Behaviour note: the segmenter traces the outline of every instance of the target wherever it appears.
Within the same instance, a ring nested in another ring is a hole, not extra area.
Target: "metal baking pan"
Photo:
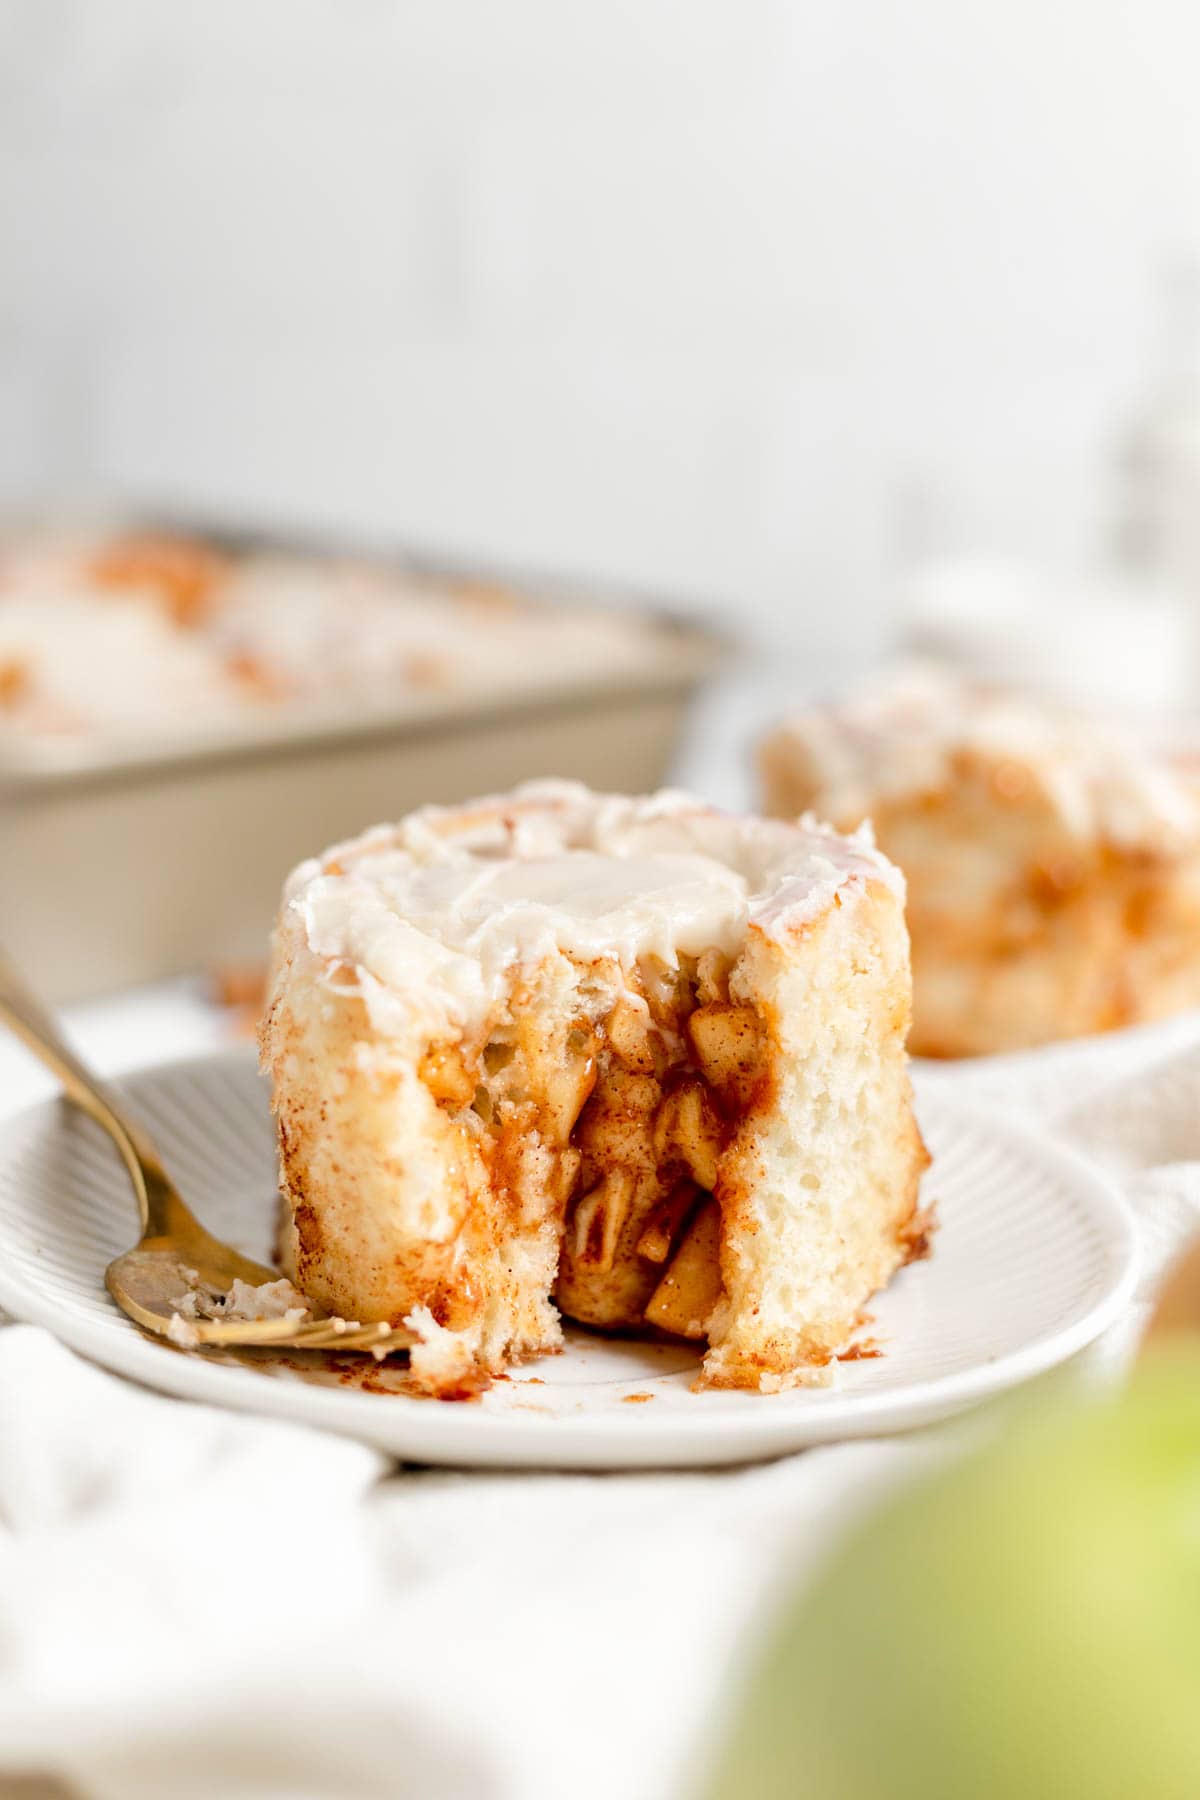
[[[583,675],[509,693],[407,696],[400,705],[292,707],[253,717],[221,735],[190,729],[114,747],[79,736],[22,740],[4,750],[0,764],[0,938],[46,995],[61,1002],[230,960],[262,956],[284,875],[296,862],[326,845],[427,802],[453,802],[541,775],[572,777],[602,788],[636,792],[657,787],[667,773],[690,702],[728,648],[719,633],[674,610],[618,590],[410,554],[387,559],[440,581],[497,581],[532,602],[618,611],[650,625],[642,666],[618,676]],[[168,527],[240,549],[318,555],[347,549],[271,534],[215,532],[192,521],[169,520]]]

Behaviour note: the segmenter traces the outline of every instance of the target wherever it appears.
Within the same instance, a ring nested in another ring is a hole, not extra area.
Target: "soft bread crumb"
[[[201,1284],[198,1271],[181,1267],[180,1273],[189,1285],[177,1298],[166,1336],[180,1348],[196,1348],[203,1340],[195,1325],[195,1321],[246,1322],[279,1319],[298,1323],[313,1316],[309,1302],[286,1277],[256,1286],[236,1278],[225,1295],[218,1294]]]
[[[468,1382],[474,1370],[475,1360],[469,1336],[440,1326],[427,1306],[418,1306],[402,1322],[419,1339],[410,1352],[410,1369],[415,1385],[430,1393],[453,1392]]]

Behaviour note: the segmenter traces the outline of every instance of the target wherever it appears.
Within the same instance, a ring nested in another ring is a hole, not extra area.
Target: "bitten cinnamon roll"
[[[562,1316],[609,1331],[671,1333],[703,1344],[702,1382],[770,1391],[813,1378],[853,1333],[866,1299],[925,1244],[917,1187],[927,1159],[913,1115],[905,1049],[911,995],[901,877],[865,836],[723,814],[680,794],[632,800],[549,781],[460,807],[425,809],[300,866],[284,891],[262,1047],[278,1120],[288,1274],[323,1310],[362,1320],[387,1319],[414,1332],[413,1376],[437,1394],[561,1345]]]

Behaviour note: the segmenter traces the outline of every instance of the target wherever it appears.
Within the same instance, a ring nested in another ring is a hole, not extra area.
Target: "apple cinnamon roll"
[[[973,683],[935,667],[914,667],[883,674],[830,704],[799,711],[768,735],[759,749],[765,807],[776,816],[793,817],[811,808],[845,831],[870,818],[881,846],[905,871],[914,981],[913,1052],[938,1058],[1005,1052],[1153,1020],[1200,1005],[1200,763],[1132,725]]]
[[[851,1336],[867,1298],[925,1244],[917,1187],[927,1159],[913,1115],[905,1047],[911,994],[901,878],[866,836],[723,814],[681,794],[633,800],[548,781],[461,807],[425,809],[302,865],[286,884],[261,1045],[278,1124],[288,1275],[324,1310],[362,1320],[388,1319],[416,1334],[411,1367],[420,1384],[440,1395],[561,1344],[562,1316],[606,1331],[671,1333],[704,1344],[703,1383],[770,1390],[811,1378]]]

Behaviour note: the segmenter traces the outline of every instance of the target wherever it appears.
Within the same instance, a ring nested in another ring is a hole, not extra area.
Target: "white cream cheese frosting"
[[[223,728],[272,708],[358,700],[372,705],[421,707],[439,696],[535,692],[560,682],[609,680],[640,671],[661,649],[658,625],[642,617],[572,606],[544,606],[422,577],[402,569],[311,557],[247,556],[216,564],[206,576],[202,602],[181,618],[154,579],[134,571],[100,578],[96,568],[121,541],[98,538],[13,545],[0,537],[0,732],[55,736],[94,733],[119,741],[146,732]]]
[[[478,1023],[503,992],[514,965],[534,965],[559,952],[582,962],[613,959],[628,969],[650,955],[670,966],[713,947],[733,957],[752,925],[772,935],[817,916],[841,887],[874,878],[902,892],[902,879],[865,833],[849,839],[811,821],[794,825],[721,813],[686,795],[668,792],[644,799],[596,795],[578,784],[541,781],[466,808],[428,808],[302,865],[289,880],[285,905],[300,914],[308,947],[331,966],[331,981],[360,985],[368,999],[389,993],[428,1003],[431,995],[455,1024]]]
[[[11,707],[0,706],[0,722],[44,732],[72,731],[90,726],[120,731],[131,719],[160,728],[195,714],[228,724],[240,702],[237,684],[221,664],[215,662],[195,635],[178,630],[162,612],[139,601],[113,597],[101,603],[87,592],[59,591],[0,600],[0,666],[19,672],[21,686]]]
[[[839,701],[792,717],[780,733],[804,753],[818,790],[811,802],[823,815],[844,822],[868,817],[881,803],[940,790],[950,779],[954,757],[964,751],[1011,761],[1030,774],[1070,834],[1127,847],[1167,848],[1193,838],[1200,829],[1200,787],[1174,766],[1168,749],[1114,715],[1099,716],[971,683],[939,665],[911,663],[872,677]]]

